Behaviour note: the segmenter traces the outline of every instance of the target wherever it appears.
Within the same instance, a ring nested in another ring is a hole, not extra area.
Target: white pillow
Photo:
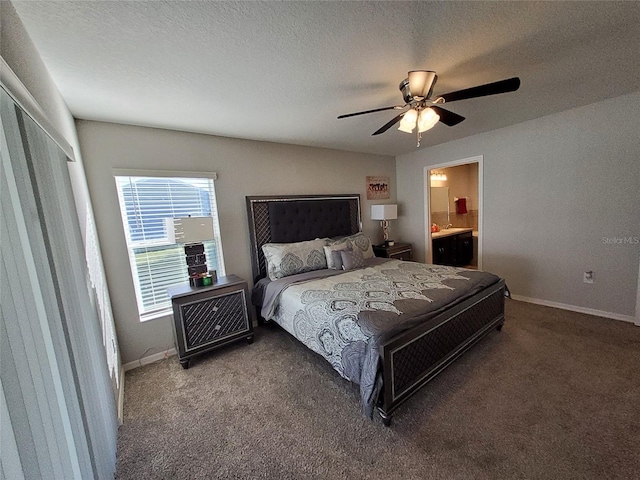
[[[340,264],[336,264],[336,258],[333,257],[332,254],[333,251],[339,251],[348,249],[348,244],[345,242],[340,244],[325,246],[323,247],[327,263],[327,267],[330,269],[342,269],[342,263],[340,260]]]
[[[323,269],[327,269],[327,263],[323,248],[327,244],[327,239],[318,239],[302,242],[281,244],[269,243],[262,246],[267,264],[268,275],[271,280],[309,271]]]
[[[350,236],[332,240],[329,243],[330,246],[339,245],[346,243],[348,249],[353,249],[351,250],[359,249],[363,254],[364,259],[372,258],[375,256],[373,252],[371,241],[362,231],[358,233]]]

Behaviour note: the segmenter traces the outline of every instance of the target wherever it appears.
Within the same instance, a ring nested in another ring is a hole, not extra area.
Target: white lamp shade
[[[213,217],[181,217],[179,218],[166,218],[165,223],[168,239],[170,243],[197,243],[205,241],[214,240]]]
[[[371,205],[371,220],[390,220],[397,219],[397,205],[393,204],[387,204],[383,205]]]
[[[419,70],[408,72],[409,90],[412,97],[427,97],[428,94],[435,79],[436,74],[433,71]]]
[[[419,132],[423,132],[431,128],[439,121],[440,117],[434,110],[430,108],[426,108],[420,112],[419,118],[417,123]]]
[[[415,127],[418,116],[417,111],[413,109],[409,109],[403,117],[400,123],[399,130],[407,133],[411,133]]]

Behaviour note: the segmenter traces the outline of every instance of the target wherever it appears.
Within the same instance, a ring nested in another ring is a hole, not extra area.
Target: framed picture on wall
[[[367,200],[378,199],[390,199],[389,184],[389,177],[385,176],[366,176],[367,188]]]

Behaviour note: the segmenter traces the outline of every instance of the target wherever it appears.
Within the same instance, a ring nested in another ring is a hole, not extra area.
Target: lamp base
[[[394,246],[395,244],[394,240],[386,240],[384,243],[386,247]]]
[[[381,224],[383,236],[383,240],[385,244],[386,245],[389,240],[389,236],[388,231],[389,222],[387,220],[383,220],[380,222]]]
[[[206,274],[208,274],[205,251],[203,243],[193,243],[185,245],[184,249],[190,286],[197,287],[207,286],[212,284],[212,278]]]

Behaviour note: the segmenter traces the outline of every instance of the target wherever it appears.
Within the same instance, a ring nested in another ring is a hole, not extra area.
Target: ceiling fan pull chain
[[[417,134],[417,147],[415,148],[419,148],[420,147],[421,139],[422,135],[421,132],[418,131]]]

